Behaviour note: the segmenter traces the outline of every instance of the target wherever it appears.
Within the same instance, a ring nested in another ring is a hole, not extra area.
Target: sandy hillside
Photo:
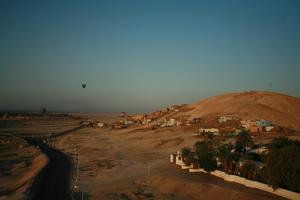
[[[275,124],[299,130],[300,128],[300,99],[298,98],[282,94],[270,92],[244,92],[242,93],[233,93],[217,96],[211,97],[194,104],[187,105],[184,109],[185,111],[176,112],[170,115],[174,117],[184,116],[188,116],[190,118],[207,116],[212,115],[235,115],[243,119],[260,119],[271,120]]]

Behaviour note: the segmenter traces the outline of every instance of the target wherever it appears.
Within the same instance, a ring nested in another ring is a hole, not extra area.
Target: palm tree
[[[228,147],[228,145],[222,145],[218,147],[216,151],[216,154],[219,159],[222,163],[224,171],[227,172],[228,172],[229,166],[229,161],[230,153],[231,153]]]
[[[220,160],[221,161],[225,172],[232,174],[235,174],[238,168],[237,167],[237,161],[239,160],[239,156],[238,155],[234,150],[232,146],[227,144],[223,144],[218,147],[216,151],[216,155]]]
[[[201,142],[196,142],[194,146],[194,150],[196,154],[196,159],[198,166],[202,168],[206,171],[208,172],[212,171],[216,169],[216,161],[213,152],[212,144],[211,141],[199,141]]]
[[[240,132],[237,137],[235,148],[237,152],[242,153],[243,153],[244,159],[246,155],[246,147],[250,147],[254,144],[249,132],[245,130],[241,132]]]
[[[257,170],[256,166],[253,162],[249,161],[245,163],[241,168],[240,172],[241,176],[251,180],[255,180],[257,172]]]

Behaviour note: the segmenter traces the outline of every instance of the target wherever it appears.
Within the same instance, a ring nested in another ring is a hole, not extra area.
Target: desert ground
[[[1,169],[0,178],[0,199],[23,199],[25,194],[36,176],[48,162],[48,158],[38,149],[28,144],[25,140],[12,136],[8,136],[0,135],[0,171]]]
[[[77,153],[79,160],[78,181],[76,182],[76,170],[72,170],[73,178],[72,187],[77,184],[79,187],[73,190],[73,196],[81,198],[81,194],[86,199],[204,199],[283,199],[269,193],[258,190],[245,187],[241,185],[227,182],[215,177],[202,173],[193,174],[183,170],[176,166],[169,163],[169,154],[176,152],[185,146],[190,146],[200,139],[195,135],[193,130],[179,127],[160,128],[154,130],[146,126],[135,126],[130,128],[117,130],[109,127],[103,128],[99,128],[87,127],[67,134],[59,138],[51,145],[76,159]],[[79,126],[79,120],[70,119],[58,120],[37,120],[27,121],[12,128],[7,127],[2,129],[2,133],[10,133],[14,132],[18,135],[23,132],[29,135],[47,135],[54,131],[58,132],[62,132]],[[10,184],[22,180],[22,176],[26,175],[28,184],[32,183],[32,177],[27,174],[37,175],[38,171],[46,164],[45,160],[36,168],[37,162],[32,162],[28,167],[23,169],[23,175],[20,171],[16,172],[13,176],[1,177],[1,190],[8,191],[13,187],[18,188],[18,186],[10,186]],[[16,190],[12,193],[8,193],[0,198],[4,199],[22,199],[24,190],[20,191]],[[95,119],[109,119],[108,115],[104,117],[100,115],[94,115]],[[27,152],[14,150],[16,154],[20,157]],[[23,141],[27,146],[35,151],[40,151],[30,146]],[[110,116],[115,120],[118,116]],[[1,153],[1,160],[5,159]]]
[[[49,119],[44,118],[40,119],[20,119],[2,120],[0,124],[0,165],[1,169],[0,178],[0,199],[13,199],[11,200],[20,199],[24,199],[35,178],[48,163],[48,158],[41,150],[29,144],[25,140],[19,137],[33,136],[36,137],[50,135],[56,132],[61,132],[66,131],[78,126],[79,122],[78,120],[62,118]]]
[[[24,199],[36,177],[49,161],[46,155],[37,147],[27,144],[25,137],[43,137],[43,142],[71,157],[74,164],[70,168],[72,179],[71,186],[72,196],[76,199],[176,199],[281,199],[282,198],[266,192],[245,187],[241,185],[224,181],[208,174],[200,173],[190,173],[181,169],[175,165],[169,163],[169,154],[178,152],[182,147],[191,146],[204,137],[196,134],[201,126],[209,126],[213,127],[217,125],[215,121],[207,121],[212,115],[238,115],[243,119],[261,119],[272,120],[276,125],[289,128],[285,132],[253,133],[252,136],[255,143],[269,143],[274,137],[283,136],[300,140],[299,132],[300,100],[296,98],[275,93],[247,92],[243,93],[235,93],[209,98],[198,103],[182,106],[180,111],[168,112],[147,125],[134,125],[121,129],[113,129],[111,124],[122,119],[118,113],[70,113],[71,115],[59,117],[52,117],[48,115],[40,117],[13,117],[0,120],[0,162],[1,166],[0,183],[0,199]],[[191,126],[155,127],[156,122],[171,117],[182,119],[197,117],[201,117],[200,124]],[[108,127],[101,127],[82,126],[81,122],[89,120],[106,122]],[[216,137],[224,142],[231,142],[232,138],[227,138],[223,136]],[[48,141],[47,138],[53,136],[54,140]]]
[[[265,192],[248,188],[238,184],[230,183],[209,175],[200,173],[194,174],[182,170],[178,167],[169,163],[169,154],[178,151],[181,147],[188,146],[192,146],[199,138],[195,137],[194,132],[181,128],[166,128],[153,130],[146,127],[135,127],[126,129],[116,130],[109,128],[86,128],[69,134],[61,138],[56,142],[55,147],[70,155],[74,156],[78,153],[79,163],[78,182],[72,182],[80,187],[73,191],[91,199],[283,199]],[[76,172],[74,172],[74,177],[76,177]]]

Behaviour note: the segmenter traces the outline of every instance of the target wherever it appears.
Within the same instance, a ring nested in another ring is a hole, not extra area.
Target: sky
[[[173,104],[193,103],[210,96],[233,92],[252,90],[269,90],[300,97],[300,0],[229,0],[223,1],[209,0],[205,1],[173,0],[109,0],[105,1],[97,0],[52,0],[46,1],[0,0],[0,110],[38,110],[42,107],[55,111],[120,112],[148,112]],[[86,83],[87,87],[83,90],[82,83]]]

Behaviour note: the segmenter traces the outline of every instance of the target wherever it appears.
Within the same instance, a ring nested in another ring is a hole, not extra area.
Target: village
[[[219,143],[225,143],[231,145],[235,144],[235,140],[238,135],[243,132],[249,133],[249,136],[254,142],[252,146],[247,147],[247,151],[253,154],[256,159],[256,165],[261,165],[261,154],[267,152],[268,143],[272,138],[289,136],[295,134],[294,130],[274,124],[270,121],[262,119],[252,120],[249,119],[245,120],[236,116],[222,115],[212,117],[200,118],[202,117],[194,118],[191,120],[180,117],[180,119],[176,118],[166,117],[169,114],[179,112],[185,105],[178,106],[174,105],[164,109],[156,111],[148,115],[129,115],[125,112],[120,112],[120,120],[116,121],[111,124],[103,121],[86,120],[81,122],[81,125],[99,128],[124,129],[132,127],[133,128],[151,129],[153,130],[163,128],[181,128],[186,131],[190,132],[198,139],[212,138]]]
[[[113,122],[115,123],[110,124],[104,121],[86,120],[81,122],[81,125],[101,128],[106,127],[110,127],[114,129],[122,129],[132,127],[140,127],[149,128],[155,129],[169,127],[184,127],[189,128],[193,130],[197,129],[195,134],[200,136],[204,136],[208,134],[212,134],[215,136],[225,136],[230,137],[239,134],[243,130],[247,130],[252,133],[256,133],[275,132],[282,129],[281,127],[273,125],[271,121],[261,120],[240,120],[236,117],[228,116],[220,116],[216,118],[209,118],[204,120],[201,118],[194,118],[191,120],[183,118],[178,119],[170,117],[164,117],[173,112],[179,112],[182,106],[177,106],[175,105],[161,110],[156,111],[150,114],[146,114],[130,115],[125,112],[120,112],[120,120]]]
[[[275,190],[262,179],[260,173],[266,166],[264,158],[270,151],[270,143],[274,138],[294,135],[295,131],[285,127],[275,124],[271,121],[257,118],[246,119],[242,119],[237,115],[226,115],[200,116],[191,119],[187,116],[177,114],[185,109],[185,105],[171,106],[161,110],[148,114],[129,114],[125,112],[120,112],[113,120],[98,119],[90,117],[66,115],[61,114],[41,113],[36,115],[32,114],[28,116],[24,115],[3,114],[1,117],[3,121],[10,120],[19,120],[28,117],[32,119],[36,118],[43,121],[45,117],[48,121],[50,117],[58,117],[59,120],[68,118],[77,120],[81,126],[100,133],[105,130],[110,134],[116,134],[126,132],[130,133],[136,129],[141,135],[148,132],[161,132],[162,134],[166,131],[185,134],[195,142],[194,146],[188,146],[178,149],[177,153],[171,153],[169,162],[180,169],[187,170],[192,173],[207,173],[220,178],[226,181],[235,182],[249,187],[258,189],[292,199],[297,199],[299,194],[285,188],[281,188]],[[211,166],[204,166],[199,159],[201,156],[201,152],[206,152],[209,156],[205,158],[205,163],[210,163]],[[244,144],[237,142],[243,135],[250,143]],[[159,147],[168,141],[163,139],[156,147]],[[170,137],[169,141],[176,141],[178,136]],[[132,138],[140,138],[136,136]]]
[[[175,129],[180,128],[191,133],[195,138],[195,143],[194,147],[184,147],[176,153],[170,155],[170,163],[176,164],[182,169],[187,170],[192,173],[209,173],[230,182],[235,182],[250,187],[273,193],[277,195],[292,199],[299,199],[299,194],[289,190],[280,188],[275,190],[263,180],[261,173],[267,167],[264,159],[269,152],[271,143],[275,138],[279,138],[291,135],[295,131],[272,123],[271,121],[263,119],[241,119],[235,115],[220,115],[204,117],[200,117],[191,119],[180,117],[172,117],[174,113],[178,112],[185,106],[172,106],[165,109],[156,111],[148,115],[129,115],[124,112],[120,113],[120,120],[115,122],[110,125],[108,123],[99,121],[92,121],[86,122],[86,125],[103,128],[104,127],[110,127],[113,129],[125,129],[131,127],[137,127],[154,130],[161,129]],[[199,152],[209,152],[204,159],[206,164],[199,162]],[[206,168],[202,166],[209,163],[207,155],[211,155],[212,166]]]
[[[175,112],[179,112],[182,106],[173,106],[157,111],[150,114],[146,114],[130,115],[125,112],[120,112],[120,120],[113,122],[115,123],[110,124],[104,121],[85,120],[81,122],[82,125],[96,127],[101,128],[106,127],[110,127],[114,129],[120,129],[132,127],[142,126],[146,128],[153,128],[153,129],[169,127],[184,127],[189,128],[189,127],[193,130],[197,129],[196,132],[199,136],[203,135],[212,134],[215,136],[222,136],[231,137],[238,134],[243,130],[246,130],[254,134],[254,138],[258,133],[275,133],[284,131],[288,133],[288,130],[275,124],[270,121],[262,119],[252,120],[249,119],[245,120],[240,119],[236,116],[221,115],[212,117],[208,117],[202,118],[203,117],[193,118],[192,120],[182,117],[170,117],[169,114]]]

